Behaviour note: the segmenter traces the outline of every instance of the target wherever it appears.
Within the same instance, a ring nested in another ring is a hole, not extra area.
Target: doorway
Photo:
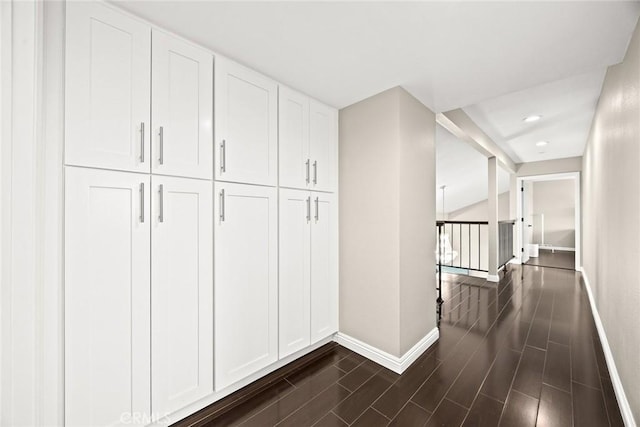
[[[579,270],[581,264],[580,201],[580,172],[522,177],[518,178],[518,200],[517,205],[520,227],[518,227],[518,240],[520,244],[520,260],[522,264],[527,265]]]

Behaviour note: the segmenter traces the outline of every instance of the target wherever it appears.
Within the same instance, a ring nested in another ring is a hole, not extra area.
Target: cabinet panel
[[[155,29],[153,35],[152,91],[153,161],[153,173],[199,178],[212,179],[213,149],[213,131],[212,127],[213,115],[213,57],[205,51]]]
[[[123,415],[150,414],[150,274],[149,177],[137,174],[67,167],[65,182],[65,418],[67,426],[116,425],[123,423]]]
[[[216,389],[221,389],[267,366],[278,359],[278,302],[277,205],[277,190],[273,188],[238,184],[215,183],[215,192],[218,203],[214,206],[215,232],[215,335],[216,339],[215,354],[215,379]]]
[[[151,49],[149,26],[98,2],[70,2],[67,6],[66,38],[65,127],[65,164],[144,172],[149,170],[150,75]]]
[[[152,181],[152,344],[152,405],[154,412],[164,413],[172,412],[213,392],[213,265],[212,182],[193,179],[153,176]]]
[[[333,195],[324,193],[312,193],[313,214],[311,230],[311,343],[315,342],[338,331],[338,276],[337,231],[338,227],[337,218],[337,206]]]
[[[311,197],[308,191],[280,189],[279,212],[280,223],[279,232],[279,333],[279,357],[282,358],[304,348],[310,344],[310,237],[311,215]]]
[[[255,72],[222,58],[216,58],[215,75],[215,113],[216,141],[219,151],[216,160],[216,180],[268,185],[277,185],[277,84]]]
[[[323,191],[335,191],[337,184],[337,113],[334,109],[321,104],[312,100],[310,103],[310,139],[311,165],[311,175],[312,189]]]
[[[309,186],[311,170],[309,147],[309,98],[280,85],[279,90],[279,186],[304,189]]]

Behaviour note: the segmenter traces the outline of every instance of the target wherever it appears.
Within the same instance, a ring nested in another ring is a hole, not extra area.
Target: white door
[[[320,193],[312,193],[311,246],[311,343],[316,342],[338,331],[338,266],[337,237],[338,223],[336,199],[332,194]]]
[[[169,413],[181,408],[213,392],[213,262],[212,185],[210,181],[182,178],[152,176],[152,203],[152,293],[152,411],[159,413]]]
[[[310,103],[310,141],[311,163],[311,177],[312,189],[323,191],[335,191],[336,184],[337,164],[337,114],[336,110],[312,100]]]
[[[105,426],[124,425],[134,417],[150,417],[150,247],[149,176],[139,174],[66,167],[65,184],[65,426]]]
[[[309,191],[281,189],[279,201],[279,216],[280,220],[279,237],[279,357],[282,358],[304,348],[310,344],[310,249],[311,203],[311,196]]]
[[[268,187],[223,183],[215,183],[215,194],[218,203],[214,204],[215,274],[214,312],[215,320],[215,382],[217,391],[275,362],[278,356],[278,310],[277,189]]]
[[[150,29],[148,25],[98,2],[69,2],[66,7],[67,13],[66,27],[65,132],[65,164],[132,171],[146,172],[150,170],[149,134],[150,110],[150,73],[151,51]]]
[[[527,183],[523,182],[521,187],[522,207],[522,216],[520,222],[521,226],[522,246],[521,251],[522,263],[526,263],[529,259],[529,245],[532,241],[531,214],[531,209],[530,202],[532,198],[530,192],[531,186]]]
[[[160,31],[154,30],[153,35],[152,89],[153,173],[207,179],[212,179],[213,150],[213,58],[211,54],[188,43]]]
[[[215,111],[216,143],[219,151],[216,157],[215,176],[217,180],[276,186],[277,182],[278,143],[277,138],[277,83],[255,72],[223,58],[217,57],[215,67]]]
[[[279,85],[279,186],[286,187],[304,189],[309,186],[311,177],[311,169],[309,147],[309,97]]]

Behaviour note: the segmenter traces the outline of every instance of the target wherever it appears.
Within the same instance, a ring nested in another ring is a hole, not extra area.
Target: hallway
[[[398,375],[338,345],[319,359],[278,381],[249,400],[215,419],[204,420],[196,414],[189,419],[189,424],[216,426],[229,425],[262,426],[274,425],[361,426],[395,425],[410,426],[490,426],[494,425],[517,426],[623,426],[591,313],[588,298],[579,273],[559,269],[513,266],[495,287],[481,279],[451,275],[444,278],[443,296],[446,300],[440,339],[402,375]]]
[[[532,266],[549,267],[575,270],[575,253],[571,251],[553,251],[545,249],[539,249],[539,257],[530,257],[528,261],[524,264]]]

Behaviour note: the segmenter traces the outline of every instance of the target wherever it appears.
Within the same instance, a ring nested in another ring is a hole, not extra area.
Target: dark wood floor
[[[547,267],[564,268],[574,270],[575,268],[575,252],[569,251],[555,251],[543,249],[539,249],[539,256],[534,258],[530,258],[525,265],[531,265]]]
[[[439,340],[402,375],[398,375],[338,345],[309,365],[276,381],[251,399],[203,425],[282,426],[461,426],[623,426],[584,287],[579,274],[568,270],[513,265],[499,284],[491,285],[483,280],[464,276],[446,275],[443,290],[445,302]]]

